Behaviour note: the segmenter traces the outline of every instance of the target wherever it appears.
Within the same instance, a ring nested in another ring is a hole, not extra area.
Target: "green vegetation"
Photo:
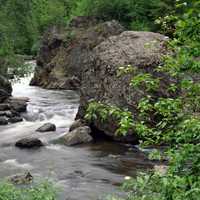
[[[163,15],[163,11],[168,12],[173,8],[174,4],[174,0],[148,0],[150,1],[142,0],[115,0],[111,1],[107,0],[78,0],[77,3],[77,8],[76,6],[72,14],[79,15],[92,15],[104,20],[110,20],[115,19],[119,21],[130,29],[139,30],[155,30],[156,28],[155,23],[154,25],[154,20]]]
[[[26,188],[21,187],[17,187],[9,183],[1,182],[0,185],[0,200],[55,200],[56,198],[56,192],[52,185],[48,183],[43,183],[36,186],[31,187],[24,189]]]
[[[171,11],[174,6],[174,0],[148,0],[150,1],[142,0],[115,0],[111,1],[107,0],[33,0],[0,0],[0,60],[1,68],[0,73],[6,73],[7,69],[14,65],[14,69],[22,67],[21,63],[16,55],[21,54],[32,55],[36,55],[40,46],[40,41],[44,32],[54,25],[59,26],[66,26],[73,17],[82,15],[87,16],[93,16],[102,20],[110,20],[114,19],[118,20],[129,29],[138,30],[160,30],[160,25],[154,23],[155,20],[163,16],[163,13],[171,13]]]
[[[199,16],[200,4],[199,0],[194,0],[189,2],[183,1],[177,1],[177,10],[185,10],[183,17],[179,15],[166,17],[160,21],[166,28],[166,19],[176,21],[174,30],[169,31],[174,34],[174,38],[169,43],[169,47],[174,53],[173,55],[164,57],[165,62],[164,66],[158,66],[156,70],[164,72],[178,79],[178,83],[169,86],[169,90],[175,91],[177,90],[181,91],[178,96],[171,98],[153,98],[153,93],[158,88],[159,80],[155,79],[149,74],[141,74],[134,76],[131,82],[131,86],[135,88],[142,87],[152,94],[146,97],[141,99],[138,105],[139,116],[136,120],[132,116],[130,125],[125,122],[126,129],[134,129],[142,141],[142,145],[154,145],[167,144],[168,148],[162,156],[156,152],[156,155],[150,155],[151,158],[158,159],[167,158],[169,162],[166,172],[162,173],[153,171],[147,174],[139,174],[137,178],[126,181],[123,187],[128,193],[127,200],[198,200],[200,195],[200,180],[199,176],[200,156],[200,117],[199,113],[200,109],[200,83],[193,78],[200,73],[200,63],[199,59],[200,53],[200,20]],[[151,126],[149,122],[151,118],[152,113],[159,116],[159,120],[157,120],[155,125]],[[107,109],[109,114],[109,109],[107,105],[102,106]],[[124,68],[126,73],[131,71]],[[168,30],[173,27],[168,26]],[[89,106],[88,111],[92,111]],[[178,13],[178,11],[174,11],[173,13]],[[119,199],[113,197],[110,199]]]

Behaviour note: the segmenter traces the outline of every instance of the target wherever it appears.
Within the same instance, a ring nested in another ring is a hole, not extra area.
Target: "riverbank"
[[[30,171],[33,176],[35,181],[39,180],[43,177],[53,181],[62,191],[60,194],[60,200],[70,199],[77,200],[97,199],[110,193],[122,195],[119,189],[119,187],[123,181],[125,176],[135,176],[138,171],[149,169],[153,166],[153,163],[147,159],[146,155],[133,146],[110,142],[100,141],[97,143],[91,143],[74,147],[70,147],[60,144],[55,144],[53,141],[67,132],[73,122],[77,112],[79,104],[79,95],[75,92],[68,90],[59,91],[57,90],[48,90],[28,85],[31,77],[27,77],[18,82],[13,83],[13,95],[16,97],[24,96],[29,97],[27,112],[23,114],[24,121],[16,124],[12,124],[0,127],[0,178],[4,178],[13,175]],[[20,150],[14,146],[15,142],[23,137],[37,137],[46,145],[39,149],[26,149]],[[56,132],[41,133],[34,131],[46,122],[51,122],[56,124],[57,128]]]

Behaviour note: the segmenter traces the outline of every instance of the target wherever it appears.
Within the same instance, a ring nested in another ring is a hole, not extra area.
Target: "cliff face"
[[[124,29],[119,23],[115,21],[100,23],[97,22],[97,20],[87,17],[78,17],[72,21],[68,29],[58,28],[54,27],[47,32],[44,36],[42,44],[37,60],[37,66],[34,77],[31,82],[31,85],[41,86],[41,87],[53,89],[79,89],[81,84],[82,75],[87,68],[87,62],[91,55],[94,48],[103,41],[110,37],[110,36],[120,34]]]
[[[129,65],[135,67],[137,72],[150,73],[153,77],[161,79],[160,87],[155,95],[156,97],[173,96],[167,89],[168,85],[177,80],[172,80],[166,75],[158,72],[154,69],[161,64],[161,58],[166,52],[165,43],[168,39],[160,34],[149,32],[144,32],[124,31],[123,27],[116,21],[98,23],[89,19],[81,18],[76,18],[68,29],[60,34],[55,34],[55,32],[49,32],[50,36],[44,38],[43,44],[38,59],[38,66],[31,84],[41,86],[46,88],[67,89],[79,89],[81,95],[81,99],[79,111],[76,117],[83,119],[88,105],[91,99],[102,103],[116,105],[122,108],[128,108],[137,118],[137,105],[140,98],[148,95],[143,88],[135,91],[130,85],[130,81],[133,75],[118,76],[119,67]],[[137,142],[137,137],[132,133],[127,137],[116,137],[115,132],[117,128],[117,124],[115,120],[109,119],[103,123],[97,118],[92,125],[93,130],[98,131],[107,135],[115,140],[133,142]],[[70,35],[70,39],[66,41],[66,35]],[[65,34],[65,40],[63,38]],[[87,20],[90,22],[86,23]]]

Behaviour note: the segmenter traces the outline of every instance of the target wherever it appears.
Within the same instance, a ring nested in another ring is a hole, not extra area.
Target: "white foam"
[[[3,163],[7,165],[13,166],[18,168],[29,169],[27,170],[33,169],[33,166],[27,163],[23,164],[21,164],[15,159],[10,159],[3,162]]]
[[[50,145],[45,147],[48,149],[55,150],[57,150],[58,151],[62,149],[63,148],[59,145]]]

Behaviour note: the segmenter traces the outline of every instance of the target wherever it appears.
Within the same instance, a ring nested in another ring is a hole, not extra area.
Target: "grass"
[[[0,182],[0,200],[56,200],[57,193],[56,190],[51,183],[46,182],[38,184],[35,186],[25,187],[27,188],[15,186],[13,184],[5,182]]]

